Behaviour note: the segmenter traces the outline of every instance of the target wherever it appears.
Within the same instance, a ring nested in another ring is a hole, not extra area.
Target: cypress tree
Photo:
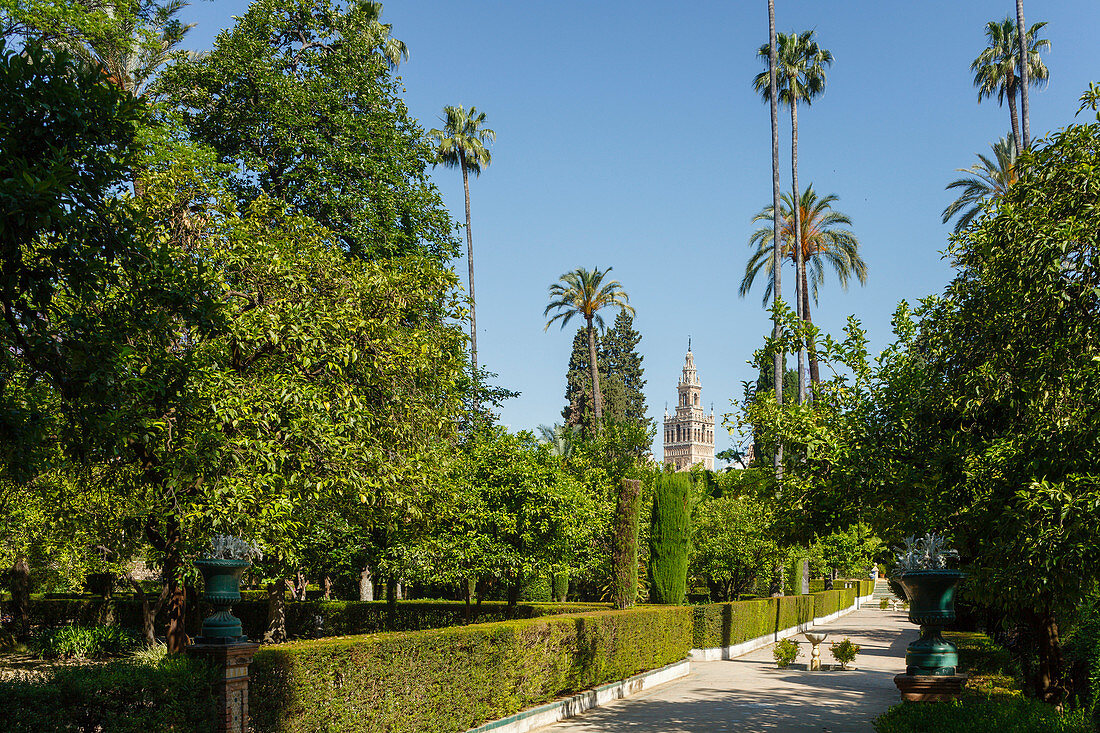
[[[621,391],[618,400],[616,417],[622,421],[634,421],[648,428],[651,422],[647,417],[646,403],[643,389],[646,383],[642,364],[643,358],[636,349],[642,337],[633,327],[633,316],[625,310],[620,310],[611,329],[607,333],[604,340],[603,357],[609,377],[609,381],[614,380]]]
[[[693,504],[693,480],[690,474],[685,473],[659,474],[655,487],[651,518],[649,576],[652,602],[670,604],[682,604],[686,599],[688,562],[690,553],[691,523]]]
[[[587,336],[586,329],[580,328],[575,336],[567,373],[567,380],[565,396],[566,406],[562,413],[567,428],[581,427],[588,433],[593,427],[594,411]],[[603,384],[604,375],[600,374],[600,379]],[[597,349],[599,349],[599,339],[597,335]]]
[[[633,606],[636,599],[638,575],[637,569],[638,559],[637,547],[638,531],[638,522],[641,505],[641,484],[640,480],[622,479],[617,502],[616,519],[613,553],[614,574],[613,579],[613,601],[616,608],[621,609]]]

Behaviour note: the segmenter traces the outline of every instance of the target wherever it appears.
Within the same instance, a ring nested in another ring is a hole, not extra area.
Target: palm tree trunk
[[[797,114],[797,100],[791,100],[792,139],[792,171],[793,193],[792,203],[794,223],[792,245],[795,251],[796,269],[796,299],[798,315],[802,319],[802,294],[804,275],[804,257],[801,232],[801,202],[797,166],[798,129]],[[806,400],[806,373],[805,369],[806,353],[804,341],[800,339],[798,355],[798,398],[799,404],[804,404]]]
[[[1026,150],[1030,144],[1029,113],[1029,94],[1028,90],[1029,80],[1028,57],[1028,47],[1022,0],[1016,0],[1016,6],[1017,26],[1019,42],[1020,90],[1021,98],[1021,118],[1023,138],[1022,149]]]
[[[781,210],[779,162],[777,67],[777,47],[774,0],[768,0],[769,28],[769,91],[771,123],[773,211],[773,251],[772,262],[773,284],[773,304],[777,307],[781,299],[781,287],[782,259],[779,215]],[[785,360],[783,352],[777,349],[773,355],[774,379],[774,393],[777,404],[782,405],[783,399],[783,382],[785,367]],[[782,469],[783,445],[781,441],[776,448],[773,462],[778,484],[782,486]],[[773,319],[773,339],[777,341],[780,337],[780,323],[777,311]]]
[[[817,357],[816,346],[811,338],[808,342],[808,358],[809,364],[810,382],[813,388],[810,392],[811,398],[820,382],[819,365]],[[801,291],[803,300],[802,311],[802,318],[807,325],[812,324],[812,319],[810,313],[810,304],[808,296],[808,286],[805,267],[803,267],[801,277]]]
[[[460,152],[460,160],[464,187],[467,243],[468,249],[468,279],[470,298],[471,367],[471,377],[476,383],[477,377],[476,311],[474,285],[474,271],[471,220],[470,197],[468,181],[468,170],[464,154]]]
[[[1019,155],[1021,148],[1021,138],[1018,114],[1017,109],[1017,78],[1013,75],[1006,80],[1006,97],[1007,95],[1010,114],[1011,126],[1016,154]]]
[[[597,431],[602,432],[602,397],[599,386],[597,356],[595,337],[592,317],[586,317],[589,349],[590,369],[593,387],[593,401]]]

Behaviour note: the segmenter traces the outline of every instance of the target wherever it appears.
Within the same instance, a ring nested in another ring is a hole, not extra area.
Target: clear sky
[[[435,127],[444,104],[477,105],[498,135],[491,166],[471,186],[480,359],[508,387],[523,393],[504,409],[503,422],[515,430],[559,422],[573,330],[543,332],[547,286],[569,269],[613,266],[637,311],[650,414],[659,421],[667,402],[672,407],[689,334],[706,401],[721,417],[742,394],[742,381],[756,377],[747,362],[769,328],[760,291],[738,298],[755,213],[771,202],[769,110],[751,89],[751,79],[763,67],[755,51],[768,37],[766,1],[624,2],[609,0],[547,3],[510,0],[387,0],[383,19],[409,47],[410,59],[400,67],[410,111],[427,128]],[[989,99],[978,105],[969,65],[985,45],[984,24],[1015,12],[1012,0],[930,0],[922,2],[776,0],[777,26],[783,32],[816,29],[819,44],[835,55],[825,95],[800,112],[799,181],[841,198],[835,207],[851,216],[868,268],[868,285],[844,291],[827,279],[813,317],[825,331],[839,334],[849,313],[861,318],[875,354],[891,341],[890,317],[899,299],[914,300],[943,289],[952,273],[941,257],[951,227],[941,223],[941,211],[954,197],[943,187],[1009,129],[1008,111]],[[1047,21],[1049,85],[1031,96],[1031,134],[1037,138],[1070,122],[1089,80],[1100,80],[1100,2],[1093,0],[1026,1],[1027,22]],[[245,0],[192,3],[184,17],[198,24],[188,41],[192,48],[209,48],[216,33],[247,9]],[[461,176],[442,167],[433,175],[456,219],[463,217]],[[790,187],[790,116],[781,110],[781,166],[783,187]],[[731,445],[729,436],[717,429],[717,451]],[[465,261],[454,263],[465,281]],[[790,267],[783,283],[794,286]]]

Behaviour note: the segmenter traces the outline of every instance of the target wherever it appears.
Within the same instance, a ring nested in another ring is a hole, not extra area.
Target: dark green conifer
[[[649,573],[651,603],[682,604],[686,597],[688,564],[691,540],[691,523],[694,501],[693,479],[689,473],[660,474],[656,480],[651,518]]]

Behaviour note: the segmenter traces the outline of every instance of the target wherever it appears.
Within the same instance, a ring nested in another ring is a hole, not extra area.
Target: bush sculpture
[[[649,568],[651,601],[664,604],[681,604],[685,601],[691,530],[691,520],[693,505],[693,482],[689,473],[661,474],[656,482],[652,507]]]

